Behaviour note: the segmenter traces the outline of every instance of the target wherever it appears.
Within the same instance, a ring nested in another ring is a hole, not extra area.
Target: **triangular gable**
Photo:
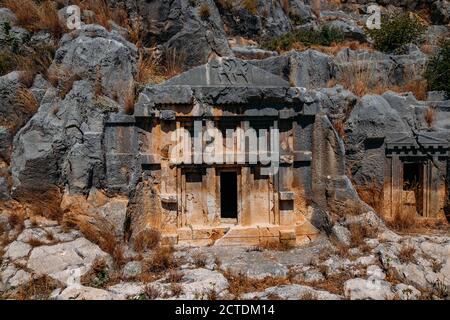
[[[416,146],[416,140],[410,135],[406,133],[402,132],[398,133],[391,133],[387,135],[386,140],[386,144],[388,147],[397,146]]]
[[[275,75],[253,65],[246,61],[234,58],[218,58],[210,61],[206,64],[192,69],[163,83],[164,86],[183,85],[207,87],[209,86],[216,87],[290,87],[289,82]]]
[[[422,145],[438,145],[447,147],[450,143],[448,141],[440,137],[442,135],[439,133],[433,133],[429,132],[431,133],[418,133],[418,142]]]

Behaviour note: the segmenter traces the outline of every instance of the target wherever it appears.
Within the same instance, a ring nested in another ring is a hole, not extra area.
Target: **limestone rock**
[[[129,261],[123,268],[123,274],[124,278],[133,278],[139,275],[142,271],[142,263],[138,261]]]
[[[239,35],[248,38],[278,36],[292,30],[292,25],[287,12],[282,7],[281,3],[277,2],[255,2],[255,6],[244,6],[238,1],[231,1],[231,7],[224,7],[221,2],[216,2],[225,24],[230,31],[232,35]],[[307,19],[311,18],[311,13],[308,6],[301,2],[302,1],[290,1],[289,6],[292,2],[293,9],[292,14],[300,19]]]
[[[30,245],[21,241],[14,241],[6,247],[6,251],[3,257],[14,261],[15,260],[27,257],[30,252],[32,248]]]
[[[193,299],[198,296],[206,296],[213,289],[219,296],[225,292],[228,288],[228,282],[222,274],[218,272],[205,269],[184,270],[184,274],[181,282],[183,289],[183,293],[180,299]]]
[[[339,300],[342,298],[337,295],[329,293],[330,292],[320,290],[316,290],[310,287],[294,284],[292,285],[284,285],[276,287],[272,287],[268,288],[263,292],[245,294],[243,297],[245,299],[253,299],[257,298],[262,300],[273,299],[273,297],[278,297],[284,300],[296,300],[308,298],[308,299],[327,300]]]
[[[149,30],[144,38],[147,43],[144,42],[148,48],[158,43],[162,45],[167,54],[175,55],[179,61],[184,61],[182,68],[190,68],[205,63],[212,54],[216,54],[220,56],[231,56],[232,54],[227,41],[222,20],[214,1],[210,0],[199,0],[194,2],[177,0],[175,1],[148,1],[138,0],[135,9],[143,18],[144,30]],[[206,8],[203,16],[200,15],[201,8]]]
[[[394,289],[395,294],[402,300],[416,300],[420,299],[421,294],[419,290],[418,290],[414,287],[410,285],[406,285],[401,283],[402,284],[397,284]]]
[[[356,278],[345,281],[344,286],[345,296],[352,300],[367,300],[365,299],[381,300],[392,299],[394,294],[391,289],[391,285],[386,281],[374,278],[364,279]]]
[[[136,282],[123,282],[112,286],[108,287],[108,291],[114,294],[126,296],[124,297],[128,298],[134,298],[138,296],[144,292],[145,290],[145,284]]]
[[[73,285],[68,287],[61,292],[51,297],[57,300],[124,300],[125,296],[120,294],[116,294],[105,290],[77,285]]]
[[[350,240],[351,236],[350,231],[346,228],[340,225],[334,225],[332,229],[332,233],[336,238],[337,240],[345,245],[349,246],[350,244]]]
[[[41,246],[33,249],[28,260],[27,267],[37,273],[45,274],[64,283],[70,284],[79,282],[79,278],[89,270],[93,262],[97,259],[107,259],[108,255],[97,246],[84,238],[80,238],[73,241],[49,246]]]
[[[52,67],[58,66],[74,72],[94,80],[100,78],[103,93],[111,97],[118,94],[123,98],[123,91],[133,78],[136,71],[137,50],[135,46],[127,41],[119,34],[113,31],[109,32],[103,27],[96,25],[83,25],[80,29],[73,31],[69,34],[67,34],[61,39],[60,46],[55,55],[55,60]]]

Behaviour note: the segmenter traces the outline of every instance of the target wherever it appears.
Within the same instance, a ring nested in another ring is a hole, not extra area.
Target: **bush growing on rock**
[[[202,19],[205,20],[209,19],[210,15],[211,15],[209,7],[206,3],[204,4],[202,4],[199,9],[199,14]]]
[[[159,244],[160,240],[160,232],[154,229],[147,229],[142,231],[135,237],[134,242],[133,242],[135,250],[140,253],[144,252],[144,251],[153,249]]]
[[[332,27],[325,26],[318,30],[299,30],[286,34],[282,36],[271,39],[263,43],[263,47],[269,50],[276,51],[286,51],[292,49],[297,42],[303,45],[308,47],[314,45],[330,46],[334,43],[342,42],[345,40],[344,36],[342,32]]]
[[[426,77],[428,82],[429,89],[435,91],[445,91],[448,97],[450,97],[450,72],[449,74],[450,66],[450,40],[443,41],[443,43],[439,51],[430,61],[428,65],[426,73]]]
[[[378,50],[385,52],[399,52],[403,46],[409,43],[419,43],[425,31],[425,26],[420,22],[418,18],[407,13],[405,13],[400,15],[383,17],[381,25],[381,29],[368,30],[368,33],[374,42],[374,47]]]
[[[249,12],[255,15],[257,13],[258,5],[259,0],[244,0],[242,3],[243,8],[247,9]]]
[[[64,25],[60,22],[56,5],[48,0],[37,3],[31,0],[5,0],[1,5],[8,8],[14,12],[17,18],[19,25],[24,27],[26,29],[33,32],[43,30],[48,31],[57,38],[60,38],[65,31],[67,31]]]

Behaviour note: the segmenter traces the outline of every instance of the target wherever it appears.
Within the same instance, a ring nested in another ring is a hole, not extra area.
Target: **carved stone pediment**
[[[270,87],[290,87],[289,82],[275,75],[253,65],[246,61],[234,58],[217,58],[210,61],[206,64],[192,69],[180,75],[169,80],[162,85],[167,86],[183,85],[209,87]]]
[[[435,154],[441,156],[447,156],[450,148],[450,144],[446,139],[442,138],[440,133],[436,132],[420,132],[415,134],[403,133],[393,133],[386,137],[386,150],[388,156],[394,153],[403,156],[422,156],[426,154]]]

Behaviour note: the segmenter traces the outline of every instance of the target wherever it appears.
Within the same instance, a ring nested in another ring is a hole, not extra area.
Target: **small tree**
[[[430,59],[425,76],[427,78],[429,90],[436,91],[442,91],[446,92],[447,98],[450,98],[450,40],[445,40],[442,44],[440,49],[436,55]]]
[[[395,16],[384,16],[382,19],[381,29],[375,29],[367,31],[374,42],[374,47],[378,50],[385,52],[397,52],[405,45],[409,43],[419,43],[425,30],[425,26],[414,16],[407,13]]]

